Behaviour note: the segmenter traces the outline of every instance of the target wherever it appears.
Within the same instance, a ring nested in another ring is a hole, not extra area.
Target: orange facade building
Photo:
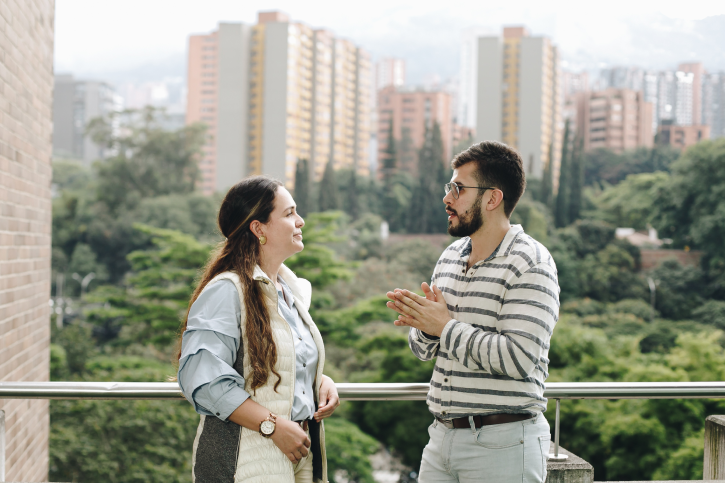
[[[370,112],[371,67],[369,54],[348,40],[337,38],[329,31],[294,22],[281,12],[259,12],[257,25],[251,26],[235,23],[222,23],[216,32],[191,37],[189,47],[188,96],[187,123],[202,122],[208,126],[209,134],[200,165],[205,193],[224,190],[247,175],[265,174],[283,181],[288,188],[293,188],[297,161],[307,159],[314,177],[319,180],[327,163],[332,162],[335,168],[354,168],[361,174],[369,174]]]
[[[611,88],[603,91],[593,92],[579,92],[574,97],[576,124],[576,133],[583,138],[585,151],[602,148],[611,150],[618,153],[640,147],[652,147],[654,141],[652,133],[653,104],[645,101],[643,92],[626,89],[615,89]]]
[[[413,175],[417,175],[417,151],[422,147],[425,140],[426,130],[431,128],[435,122],[440,126],[443,143],[443,150],[445,158],[442,162],[450,161],[451,154],[452,124],[450,102],[450,95],[446,92],[388,86],[378,92],[377,102],[378,116],[378,166],[381,167],[387,146],[391,122],[393,127],[393,136],[398,148],[398,168]],[[409,150],[415,154],[406,156],[401,150],[401,144],[410,143]]]

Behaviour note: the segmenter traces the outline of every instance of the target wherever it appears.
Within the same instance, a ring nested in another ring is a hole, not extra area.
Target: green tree
[[[410,128],[405,126],[401,128],[401,139],[396,143],[398,160],[396,167],[403,170],[409,171],[414,169],[418,161],[418,153],[414,145]]]
[[[161,195],[190,193],[194,191],[199,177],[198,160],[201,156],[201,148],[204,142],[206,128],[199,124],[186,126],[176,131],[167,131],[159,124],[155,109],[149,107],[140,112],[129,111],[91,120],[88,131],[96,142],[118,153],[95,165],[98,175],[96,199],[104,203],[111,214],[116,214],[124,207],[133,208],[141,199]],[[120,119],[121,129],[115,129]]]
[[[184,316],[195,282],[199,268],[203,266],[209,255],[211,246],[196,241],[193,237],[174,231],[136,225],[135,229],[149,235],[154,248],[134,252],[128,255],[132,271],[122,284],[103,286],[88,295],[88,300],[94,304],[87,312],[88,321],[96,325],[98,334],[103,338],[114,338],[119,328],[123,329],[116,344],[127,345],[136,343],[144,345],[153,344],[160,349],[170,351],[178,333],[180,323]]]
[[[394,137],[393,124],[392,117],[388,127],[387,136],[385,142],[385,148],[383,152],[383,157],[381,161],[381,169],[386,186],[390,177],[397,172],[398,166],[398,156],[395,138]]]
[[[657,146],[653,148],[639,148],[618,154],[606,149],[596,149],[586,153],[585,158],[585,186],[596,186],[613,185],[618,183],[630,175],[644,173],[653,173],[659,171],[669,172],[671,164],[681,155],[679,151],[668,146]]]
[[[339,280],[349,278],[352,274],[350,270],[350,264],[338,258],[334,250],[326,245],[343,239],[339,235],[343,212],[324,212],[322,213],[313,213],[308,216],[303,232],[305,249],[290,258],[284,263],[299,276],[308,280],[313,288],[313,296],[316,289],[322,289]]]
[[[669,183],[670,175],[664,172],[630,175],[617,185],[608,187],[593,199],[597,209],[596,216],[618,227],[630,227],[640,230],[646,229],[652,220],[652,217],[656,210],[655,204],[659,191]]]
[[[583,151],[583,139],[580,137],[575,137],[574,142],[574,148],[571,157],[572,162],[570,184],[570,189],[569,214],[568,219],[570,223],[580,219],[583,205],[584,173],[584,165],[585,159]]]
[[[569,224],[570,185],[570,178],[571,174],[569,165],[571,152],[569,144],[570,129],[568,120],[565,124],[565,129],[560,166],[560,171],[558,189],[556,199],[554,215],[555,223],[557,227],[563,227]]]
[[[328,474],[331,482],[336,483],[338,471],[342,472],[345,481],[353,481],[361,483],[373,483],[372,468],[369,457],[377,452],[380,446],[379,442],[370,436],[362,432],[355,424],[340,417],[333,417],[325,421],[326,450],[327,454]]]
[[[358,182],[357,184],[358,177],[356,169],[352,168],[350,175],[350,180],[347,186],[346,211],[354,222],[356,220],[360,217],[360,210],[358,194]]]
[[[552,208],[553,198],[553,173],[552,169],[553,163],[553,143],[551,143],[549,147],[549,157],[543,172],[540,193],[537,200],[544,204],[547,208]]]
[[[337,210],[341,208],[338,192],[339,188],[337,183],[336,174],[334,169],[332,159],[326,164],[322,179],[319,185],[319,211],[323,212],[328,211]]]
[[[389,175],[383,185],[381,198],[382,202],[381,213],[383,219],[389,223],[390,231],[395,232],[404,232],[408,226],[408,221],[411,216],[411,204],[414,188],[415,190],[415,181],[407,172],[399,172]]]
[[[442,187],[447,181],[447,171],[444,166],[443,145],[440,128],[437,122],[434,122],[431,129],[426,128],[424,143],[418,154],[418,179],[412,194],[411,206],[415,211],[415,215],[407,217],[409,233],[445,233],[447,226],[446,217],[443,210],[442,195]]]
[[[51,426],[49,460],[49,478],[54,481],[103,481],[117,483],[150,481],[191,482],[191,452],[199,418],[187,401],[113,401],[70,400],[51,402],[50,409]],[[115,356],[88,361],[88,371],[81,380],[89,381],[163,382],[175,370],[171,365],[143,359]]]
[[[675,247],[681,248],[687,246],[704,250],[712,257],[715,266],[725,266],[725,246],[722,242],[725,237],[725,199],[722,195],[725,189],[725,138],[714,141],[704,141],[688,149],[672,166],[672,175],[669,182],[660,186],[654,204],[653,223],[663,237],[672,238]]]
[[[294,196],[297,207],[297,212],[304,217],[310,212],[310,185],[309,164],[307,159],[303,158],[298,160],[295,173],[295,183]]]

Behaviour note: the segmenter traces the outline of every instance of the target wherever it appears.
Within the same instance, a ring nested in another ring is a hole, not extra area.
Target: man
[[[444,482],[545,482],[550,438],[549,425],[543,415],[547,402],[543,395],[549,362],[547,358],[551,334],[558,318],[559,292],[555,263],[546,248],[525,233],[520,225],[510,225],[510,216],[525,189],[525,179],[520,154],[503,143],[485,141],[457,155],[452,162],[453,176],[443,199],[449,218],[448,233],[462,238],[449,245],[437,262],[432,278],[432,286],[421,284],[426,297],[401,289],[388,293],[388,307],[400,313],[396,325],[410,326],[409,341],[413,353],[423,361],[437,359],[426,404],[436,418],[429,429],[430,440],[423,452],[419,479],[421,483]]]

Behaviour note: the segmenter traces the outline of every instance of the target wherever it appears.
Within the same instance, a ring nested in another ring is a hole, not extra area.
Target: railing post
[[[569,457],[565,454],[560,454],[559,449],[560,422],[560,399],[556,399],[555,427],[554,439],[555,441],[555,449],[553,454],[548,454],[548,459],[551,461],[557,462],[566,461]]]
[[[5,482],[5,414],[4,410],[0,410],[0,482]]]
[[[706,417],[704,441],[704,455],[703,480],[720,480],[725,479],[725,416],[721,415],[713,415]]]

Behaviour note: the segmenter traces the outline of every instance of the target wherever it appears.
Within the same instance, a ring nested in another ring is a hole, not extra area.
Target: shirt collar
[[[510,229],[509,229],[501,242],[494,251],[485,261],[487,261],[500,256],[508,256],[510,253],[517,238],[524,233],[523,229],[521,225],[511,225]],[[466,258],[470,255],[472,248],[472,242],[470,237],[464,237],[464,242],[458,250],[461,258]]]

